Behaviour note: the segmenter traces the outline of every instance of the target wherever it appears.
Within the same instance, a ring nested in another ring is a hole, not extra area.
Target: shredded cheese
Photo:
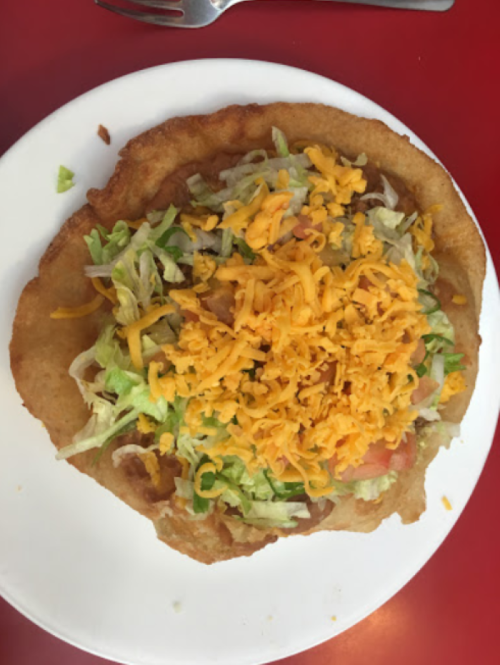
[[[160,454],[164,455],[170,452],[173,446],[174,442],[174,437],[172,433],[168,432],[165,432],[160,435],[159,446]]]
[[[182,472],[181,477],[183,480],[187,480],[189,478],[190,466],[190,465],[187,459],[181,456],[176,457],[181,464],[182,468]]]
[[[162,317],[175,311],[175,309],[172,305],[168,304],[160,307],[156,307],[150,310],[144,317],[130,325],[123,328],[122,333],[127,339],[132,362],[136,369],[142,369],[143,365],[141,338],[141,331],[151,326]]]
[[[452,510],[452,506],[450,502],[446,496],[443,496],[442,498],[442,502],[444,506],[447,511],[451,511]]]
[[[204,490],[201,487],[201,482],[203,474],[211,472],[214,473],[216,472],[216,468],[215,464],[210,462],[204,464],[199,467],[195,476],[194,483],[194,488],[197,494],[201,497],[210,499],[215,498],[221,495],[225,491],[226,487],[224,486],[218,489]]]
[[[144,369],[142,333],[164,316],[181,309],[186,315],[177,343],[162,346],[166,362],[150,361],[147,370],[152,403],[162,397],[171,403],[176,396],[189,399],[179,434],[214,436],[219,430],[204,425],[203,416],[214,416],[226,425],[228,437],[205,447],[201,440],[197,449],[211,459],[194,472],[186,458],[177,457],[182,467],[182,478],[194,480],[194,490],[201,498],[214,499],[224,493],[225,486],[202,490],[203,475],[222,470],[224,456],[238,455],[251,473],[268,468],[280,482],[301,482],[311,497],[322,497],[332,492],[331,475],[339,479],[346,468],[360,465],[371,443],[383,440],[389,449],[396,448],[406,432],[413,431],[418,412],[412,406],[411,397],[420,380],[412,366],[412,357],[422,336],[431,331],[418,299],[418,276],[404,259],[398,266],[383,258],[384,247],[363,212],[354,214],[350,264],[346,267],[325,265],[321,257],[326,246],[341,249],[345,223],[334,219],[344,216],[354,194],[364,193],[367,183],[360,168],[338,165],[336,152],[319,144],[303,148],[318,173],[309,177],[313,190],[300,212],[309,218],[310,228],[305,228],[302,219],[286,213],[294,194],[287,190],[291,178],[286,170],[279,171],[276,188],[271,194],[265,182],[257,179],[258,191],[246,206],[240,201],[226,202],[224,219],[202,207],[180,217],[180,224],[192,240],[197,239],[194,230],[232,229],[258,256],[249,266],[238,252],[221,265],[202,252],[194,253],[192,288],[170,290],[169,297],[176,304],[159,305],[156,300],[138,320],[117,332],[127,343],[134,368]],[[434,207],[417,217],[408,230],[416,247],[423,249],[422,268],[429,267],[434,246],[432,234]],[[95,278],[91,281],[98,294],[92,302],[78,308],[58,308],[51,318],[75,318],[93,312],[107,299],[116,304],[116,291]],[[225,290],[230,315],[224,324],[207,306],[206,294],[218,288]],[[440,399],[442,404],[467,387],[461,371],[447,375]],[[155,487],[160,487],[160,464],[155,452],[140,454]],[[160,455],[171,453],[176,439],[170,432],[160,434],[158,445]],[[137,418],[137,429],[146,435],[157,428],[143,413]],[[299,224],[304,239],[275,244]],[[457,293],[452,300],[457,305],[467,304],[466,297]],[[126,223],[137,230],[146,220]],[[176,372],[161,375],[169,363]]]
[[[50,314],[50,318],[55,319],[70,319],[81,318],[95,312],[103,303],[105,299],[102,295],[98,294],[93,300],[86,304],[78,307],[60,307]]]
[[[116,294],[116,288],[112,287],[108,289],[103,285],[101,280],[97,277],[91,279],[92,284],[98,293],[102,295],[107,299],[113,304],[116,304],[118,300]]]
[[[143,223],[148,222],[147,218],[141,218],[141,219],[134,221],[126,221],[127,226],[135,230],[137,230],[141,227]]]
[[[461,371],[457,371],[451,373],[446,376],[439,400],[441,404],[448,402],[451,397],[466,390],[466,381]]]
[[[151,382],[152,391],[171,399],[175,394],[192,399],[185,415],[186,432],[200,432],[200,414],[214,415],[227,426],[229,438],[206,449],[199,448],[213,460],[226,455],[237,455],[245,462],[250,473],[269,467],[278,480],[303,483],[311,496],[323,496],[331,491],[328,463],[334,457],[337,476],[350,465],[358,466],[371,443],[384,438],[390,447],[396,447],[405,432],[411,430],[417,414],[411,406],[411,394],[419,380],[410,363],[419,339],[431,330],[418,302],[418,278],[408,263],[388,264],[381,258],[381,249],[370,233],[364,214],[357,218],[359,257],[344,268],[324,266],[316,250],[318,234],[310,234],[305,241],[292,240],[274,250],[262,249],[253,265],[246,265],[238,254],[217,269],[214,278],[234,295],[234,322],[230,327],[205,309],[195,289],[170,290],[170,297],[182,308],[198,316],[183,325],[177,345],[164,345],[163,350],[176,373]],[[312,153],[326,173],[322,186],[336,187],[340,200],[345,202],[354,185],[362,191],[364,184],[345,171],[335,171],[334,182],[329,178],[327,157]],[[261,196],[260,209],[267,217],[254,236],[256,244],[276,228],[272,215],[283,210],[284,198]],[[201,491],[201,475],[212,469],[209,462],[196,472],[195,487],[199,495],[210,499],[223,493],[220,489]],[[254,224],[259,212],[253,211],[254,220],[242,206],[234,224]],[[322,373],[334,364],[333,380],[321,381]],[[323,205],[320,193],[312,202],[316,207]],[[360,282],[366,278],[371,286],[360,288]]]
[[[140,413],[138,417],[136,426],[138,431],[143,434],[154,433],[156,429],[156,425],[150,422],[150,421],[144,414]]]
[[[182,222],[187,223],[192,227],[196,227],[208,232],[212,231],[218,226],[219,222],[219,216],[212,214],[208,214],[199,216],[191,215],[183,213],[180,217]]]
[[[203,282],[207,282],[212,277],[215,272],[217,268],[217,263],[210,257],[197,252],[194,253],[193,277],[201,279]]]
[[[153,451],[151,451],[140,455],[141,458],[155,488],[159,488],[161,483],[161,477],[159,463],[158,459],[156,455]]]

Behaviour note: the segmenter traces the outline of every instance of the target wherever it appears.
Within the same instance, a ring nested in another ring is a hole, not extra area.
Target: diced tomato
[[[363,459],[363,463],[357,467],[349,466],[341,475],[342,482],[348,482],[356,480],[366,480],[376,478],[387,474],[389,470],[402,471],[410,468],[415,464],[417,453],[416,436],[411,433],[406,433],[406,440],[402,440],[395,450],[386,448],[387,442],[383,440],[371,444]],[[334,471],[337,460],[334,456],[329,462],[330,471]]]
[[[423,339],[419,339],[418,344],[416,349],[413,353],[411,357],[411,362],[416,365],[421,363],[424,360],[426,352],[425,344]]]
[[[439,383],[435,381],[428,376],[424,375],[419,379],[419,383],[417,388],[413,392],[411,398],[412,404],[418,404],[429,396],[439,387]]]
[[[204,307],[210,311],[216,316],[218,320],[230,326],[234,323],[234,316],[232,310],[235,305],[234,295],[231,290],[225,288],[221,288],[215,291],[210,291],[202,295],[200,299]]]
[[[195,322],[199,321],[199,315],[195,313],[188,310],[181,310],[181,314],[186,322]]]
[[[348,467],[341,475],[342,482],[349,482],[355,480],[366,480],[376,478],[387,474],[388,470],[386,466],[379,464],[372,464],[364,463],[357,467]]]
[[[380,440],[370,445],[363,458],[364,463],[383,466],[387,469],[389,466],[391,458],[395,450],[388,449],[386,440]]]
[[[305,231],[308,229],[313,229],[321,231],[322,225],[320,224],[316,224],[314,225],[309,217],[305,215],[298,215],[297,218],[299,223],[294,227],[293,232],[296,238],[301,239],[306,239],[307,235]]]
[[[402,440],[397,449],[392,454],[389,465],[389,469],[396,471],[402,471],[413,467],[415,463],[417,455],[417,446],[415,433],[406,433],[406,441]]]

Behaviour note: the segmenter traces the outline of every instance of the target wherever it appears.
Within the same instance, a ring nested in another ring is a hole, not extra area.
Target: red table
[[[500,253],[500,228],[495,202],[499,177],[500,135],[498,125],[500,49],[498,35],[500,4],[495,0],[458,0],[450,13],[413,12],[315,2],[270,0],[237,6],[207,29],[190,31],[155,28],[116,17],[97,8],[91,0],[25,1],[2,3],[0,23],[0,92],[2,115],[0,126],[0,154],[51,111],[97,85],[139,69],[163,63],[194,58],[233,57],[267,60],[296,66],[330,77],[368,96],[396,115],[431,147],[455,177],[478,217],[498,268]],[[281,662],[287,665],[358,665],[476,663],[488,665],[500,662],[497,639],[500,612],[500,533],[496,511],[500,495],[500,432],[474,495],[452,533],[424,569],[395,597],[363,622],[326,644]],[[95,665],[106,662],[75,649],[39,629],[0,600],[0,662],[10,665]]]

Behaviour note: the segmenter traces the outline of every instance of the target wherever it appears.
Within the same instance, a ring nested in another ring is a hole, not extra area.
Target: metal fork
[[[232,6],[245,0],[125,0],[133,4],[153,8],[165,10],[166,13],[149,13],[145,11],[122,8],[101,0],[94,0],[98,6],[125,17],[161,26],[185,28],[197,28],[207,26],[216,20],[221,14]],[[328,0],[330,1],[382,6],[403,9],[442,11],[448,10],[453,5],[455,0]]]

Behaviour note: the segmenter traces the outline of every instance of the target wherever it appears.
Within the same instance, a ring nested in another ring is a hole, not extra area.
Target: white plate
[[[207,567],[169,549],[155,538],[153,525],[69,465],[55,462],[53,447],[44,429],[22,407],[10,373],[7,350],[16,303],[23,286],[34,275],[41,254],[66,217],[84,203],[87,188],[105,185],[117,158],[117,152],[127,139],[171,116],[212,111],[231,103],[286,101],[313,101],[334,105],[363,116],[379,118],[400,133],[407,133],[418,147],[430,152],[410,130],[370,100],[330,80],[293,68],[253,61],[209,60],[166,65],[127,76],[85,94],[51,115],[20,140],[0,161],[0,209],[4,229],[0,260],[1,433],[0,494],[0,588],[5,598],[29,618],[58,637],[108,659],[139,665],[221,664],[234,665],[264,663],[301,651],[328,639],[355,624],[390,598],[418,571],[445,538],[467,502],[482,469],[492,440],[500,399],[500,356],[494,353],[494,337],[500,326],[499,288],[489,257],[481,325],[481,371],[460,439],[454,441],[449,452],[442,449],[427,475],[428,510],[417,524],[403,527],[396,516],[388,520],[374,534],[326,533],[283,540],[247,558]],[[61,163],[75,171],[77,186],[62,196],[55,193],[56,172]],[[95,134],[100,122],[110,129],[113,144],[108,148]],[[454,509],[447,513],[440,500],[446,494]]]

